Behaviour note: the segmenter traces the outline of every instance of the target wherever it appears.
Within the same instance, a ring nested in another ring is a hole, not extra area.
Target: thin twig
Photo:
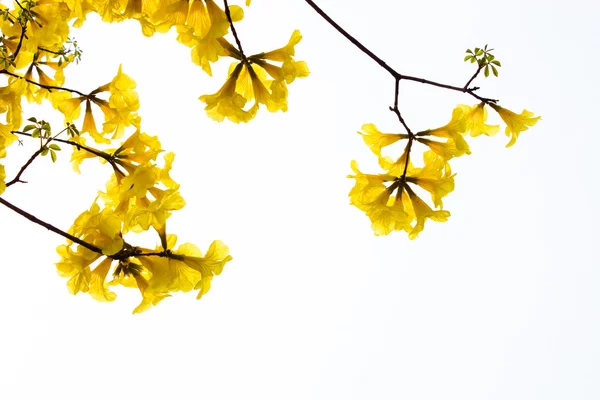
[[[476,78],[482,69],[483,68],[482,65],[479,65],[475,73],[474,74],[465,85],[463,89],[467,90],[469,85],[470,85],[472,81]],[[474,90],[476,89],[471,89]]]
[[[389,109],[394,112],[402,125],[406,130],[408,134],[408,142],[404,151],[406,155],[405,163],[402,174],[398,181],[398,185],[392,187],[398,187],[397,199],[400,200],[403,192],[406,181],[406,177],[410,158],[410,154],[415,136],[406,123],[400,112],[399,107],[399,85],[401,78],[397,77],[395,81],[395,93],[394,106]]]
[[[6,188],[18,182],[27,183],[20,179],[22,175],[25,171],[39,155],[45,150],[46,150],[48,145],[51,141],[56,140],[57,136],[64,132],[67,128],[65,128],[53,137],[47,137],[46,143],[42,144],[38,150],[32,154],[32,155],[28,160],[21,168],[15,177],[10,182],[6,183]]]
[[[17,56],[21,49],[23,41],[24,36],[25,38],[26,30],[26,25],[21,25],[21,33],[17,47],[11,57],[12,57],[12,60],[15,61]]]
[[[417,82],[433,86],[468,94],[485,103],[495,103],[499,100],[482,97],[474,93],[475,89],[472,89],[445,84],[422,78],[401,74],[391,67],[384,61],[367,48],[332,19],[320,8],[311,0],[305,0],[317,13],[352,43],[393,76],[394,78]]]
[[[246,60],[246,57],[243,51],[241,43],[232,20],[231,14],[227,0],[224,0],[224,2],[225,12],[230,25],[231,29],[239,50],[242,56],[243,56],[243,60]]]
[[[118,168],[114,155],[89,147],[73,141],[55,138],[51,140],[71,145],[79,150],[84,150],[101,158],[105,160],[112,166],[114,171],[120,175],[125,176],[125,173]],[[30,137],[34,137],[30,133],[18,131],[11,131],[11,133]]]
[[[4,205],[22,216],[35,223],[74,242],[90,250],[100,254],[104,254],[101,249],[74,236],[44,221],[43,221],[0,197],[0,204]]]
[[[66,91],[80,95],[81,97],[88,98],[89,96],[79,91],[72,89],[57,86],[45,85],[19,75],[9,71],[5,69],[0,70],[0,74],[6,74],[14,77],[20,79],[22,79],[30,83],[47,90],[50,92],[53,90],[61,90]]]

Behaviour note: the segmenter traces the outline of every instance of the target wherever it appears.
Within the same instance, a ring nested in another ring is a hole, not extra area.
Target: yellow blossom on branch
[[[521,114],[517,114],[509,110],[494,104],[489,104],[500,116],[507,126],[506,127],[505,134],[511,138],[506,147],[511,147],[516,141],[520,133],[535,125],[541,117],[534,117],[534,113],[524,109]]]

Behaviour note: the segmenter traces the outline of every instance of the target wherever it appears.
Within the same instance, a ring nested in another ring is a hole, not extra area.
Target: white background
[[[355,132],[370,121],[386,132],[399,131],[399,124],[387,107],[393,102],[393,79],[324,22],[302,1],[254,0],[238,30],[247,54],[265,51],[285,45],[293,29],[300,29],[305,39],[297,46],[297,58],[308,62],[312,75],[290,85],[289,113],[261,113],[247,125],[214,122],[205,115],[198,95],[215,92],[224,81],[228,62],[215,65],[212,79],[191,63],[188,49],[177,43],[173,34],[144,38],[136,23],[101,24],[95,16],[73,33],[84,50],[83,62],[68,69],[66,86],[87,92],[111,80],[119,66],[137,81],[145,131],[159,136],[165,149],[177,153],[173,174],[188,205],[169,220],[169,230],[205,250],[214,238],[228,243],[234,259],[214,281],[211,291],[198,303],[191,294],[178,294],[142,315],[130,315],[140,298],[135,290],[119,290],[116,303],[98,303],[85,294],[71,297],[54,267],[61,238],[6,209],[0,209],[0,399],[120,399],[499,399],[600,399],[600,263],[594,250],[598,243],[598,125],[599,95],[598,60],[600,6],[594,1],[356,1],[320,1],[333,18],[398,71],[461,86],[473,72],[473,65],[462,62],[465,49],[490,43],[502,65],[499,79],[477,79],[482,95],[500,99],[503,106],[519,113],[524,107],[543,117],[537,126],[522,134],[515,147],[504,149],[509,139],[502,134],[470,140],[472,155],[453,161],[457,187],[444,204],[453,214],[447,224],[428,223],[417,241],[409,241],[403,232],[375,238],[364,214],[348,204],[350,159],[356,159],[364,172],[377,172],[376,159]],[[109,167],[87,159],[78,177],[71,170],[65,153],[55,166],[47,159],[38,160],[22,177],[30,183],[11,186],[2,197],[64,229],[88,206],[110,175]],[[456,103],[475,104],[469,96],[403,81],[400,101],[405,120],[415,131],[445,125]],[[6,161],[8,180],[36,147],[33,143],[11,148]],[[45,108],[46,114],[59,127],[61,117]],[[150,235],[138,244],[153,246],[157,240]]]

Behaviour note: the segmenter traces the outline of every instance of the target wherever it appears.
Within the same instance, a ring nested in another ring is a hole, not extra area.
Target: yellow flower
[[[75,294],[79,292],[87,292],[89,289],[91,274],[89,265],[95,261],[101,255],[79,248],[76,253],[69,247],[65,245],[59,245],[56,250],[62,258],[56,265],[58,274],[62,277],[69,278],[67,285],[70,293]]]
[[[110,258],[104,258],[94,269],[91,273],[91,277],[89,287],[89,293],[97,301],[109,302],[115,300],[116,294],[108,289],[108,287],[105,281],[113,260]]]
[[[89,210],[85,211],[78,216],[71,227],[68,232],[73,235],[101,249],[105,255],[111,255],[116,253],[122,249],[124,243],[121,235],[122,221],[113,211],[105,208],[101,210],[97,203],[93,203]]]
[[[151,275],[147,287],[156,292],[165,292],[180,291],[187,292],[194,289],[199,290],[198,299],[208,290],[213,276],[221,273],[224,265],[232,259],[227,246],[219,240],[213,241],[205,256],[195,245],[188,243],[183,244],[176,250],[172,250],[175,246],[177,239],[175,235],[169,234],[166,239],[167,249],[171,250],[171,256],[167,257],[151,256],[141,256],[137,257]]]
[[[424,225],[427,218],[438,222],[445,222],[451,214],[445,210],[432,210],[422,199],[418,197],[410,187],[407,184],[405,187],[410,199],[411,206],[412,210],[408,210],[416,220],[416,223],[409,233],[409,239],[415,239],[424,228]]]
[[[381,194],[371,203],[366,213],[372,223],[371,227],[376,235],[387,235],[393,231],[398,230],[404,230],[409,231],[411,227],[412,218],[405,210],[401,200],[390,198],[391,192],[387,190]]]
[[[119,111],[126,111],[129,113],[139,110],[139,101],[137,92],[135,91],[136,85],[135,81],[127,75],[122,72],[122,65],[120,65],[117,75],[113,79],[108,85],[108,88],[111,94],[109,100],[110,107],[117,109]]]
[[[487,110],[483,102],[476,105],[472,108],[466,105],[460,105],[465,108],[467,116],[467,129],[472,137],[476,137],[484,133],[487,136],[492,136],[496,134],[499,130],[499,125],[488,125],[484,122],[487,120],[488,114]]]
[[[103,137],[101,133],[98,132],[94,118],[91,108],[90,100],[86,100],[86,111],[85,111],[83,124],[81,129],[81,133],[89,133],[91,137],[95,140],[96,143],[102,143],[106,144],[111,143],[109,139]]]
[[[379,157],[381,156],[381,148],[390,145],[396,142],[401,139],[408,139],[409,136],[406,134],[396,134],[382,133],[378,130],[374,124],[369,123],[362,126],[362,132],[358,132],[362,137],[365,143],[371,150],[375,154]]]
[[[145,277],[140,274],[136,272],[132,273],[139,290],[142,295],[142,300],[140,304],[133,310],[133,314],[140,313],[149,309],[152,305],[156,305],[165,298],[170,297],[169,293],[160,292],[151,287]]]
[[[442,147],[438,144],[435,144],[441,142],[429,143],[424,143],[426,144],[440,155],[445,154],[455,156],[459,156],[465,154],[470,154],[469,146],[462,136],[466,132],[468,119],[467,110],[461,106],[457,106],[453,111],[451,121],[447,124],[441,127],[420,132],[416,134],[417,137],[432,136],[444,138],[449,138],[447,148]]]
[[[405,169],[408,171],[413,166],[409,158],[407,161],[408,155],[408,145],[407,143],[402,154],[395,162],[390,156],[382,157],[378,157],[378,162],[381,168],[389,175],[396,177],[401,177],[404,173]]]
[[[149,189],[155,199],[154,201],[150,201],[145,197],[137,200],[136,204],[130,208],[125,217],[124,232],[131,230],[138,232],[148,230],[150,226],[154,227],[158,231],[164,226],[172,211],[182,209],[185,205],[185,201],[177,189],[161,190],[153,187]]]
[[[534,126],[541,117],[534,117],[534,113],[524,109],[521,114],[517,114],[511,111],[494,104],[489,104],[500,116],[507,126],[505,131],[506,135],[512,137],[506,147],[511,147],[516,141],[520,133],[528,129],[529,127]]]
[[[444,159],[449,160],[454,157],[458,157],[467,154],[471,154],[470,150],[468,146],[462,137],[458,136],[460,143],[456,143],[455,138],[449,138],[444,142],[434,141],[429,139],[419,138],[416,139],[417,141],[426,145],[434,152]]]
[[[233,122],[247,122],[254,117],[258,108],[257,104],[247,111],[243,109],[247,101],[242,95],[236,92],[237,81],[242,71],[243,66],[240,62],[234,69],[225,83],[218,92],[212,95],[206,95],[200,96],[200,100],[207,104],[205,108],[209,117],[220,122],[227,118]]]
[[[81,173],[80,168],[79,168],[83,160],[86,159],[97,157],[96,155],[86,150],[82,149],[77,149],[77,147],[74,147],[71,157],[71,161],[72,167],[75,172],[79,174]],[[82,145],[85,145],[85,138],[80,136],[76,138],[78,143]],[[97,150],[92,148],[90,149]],[[90,146],[85,146],[88,147]]]
[[[355,185],[349,193],[350,203],[361,210],[366,212],[374,201],[381,195],[387,191],[387,189],[384,182],[392,182],[397,178],[393,176],[382,174],[377,175],[371,174],[363,174],[358,168],[357,162],[353,160],[351,163],[351,167],[356,175],[348,175],[348,178],[355,178]]]

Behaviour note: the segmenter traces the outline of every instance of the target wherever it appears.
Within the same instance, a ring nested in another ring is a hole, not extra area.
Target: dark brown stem
[[[496,103],[498,100],[482,97],[474,93],[475,89],[471,89],[464,87],[460,87],[441,83],[417,77],[402,74],[398,72],[391,67],[384,61],[372,52],[340,26],[333,20],[320,8],[311,0],[305,0],[316,12],[346,38],[383,68],[391,74],[394,78],[399,79],[407,80],[438,87],[450,90],[462,92],[470,95],[485,103]]]
[[[120,175],[125,176],[125,174],[117,167],[115,159],[113,155],[112,155],[81,144],[73,141],[55,138],[51,140],[71,145],[79,150],[84,150],[101,158],[105,160],[112,166],[114,171]],[[16,131],[11,131],[11,133],[25,136],[32,137],[32,134],[26,132]]]
[[[229,8],[228,2],[229,1],[225,0],[224,1],[225,12],[231,28],[233,36],[234,36],[238,49],[243,57],[243,60],[246,60],[246,57],[243,51],[242,47],[241,42],[238,36],[234,25],[232,19],[231,14]]]
[[[68,128],[65,128],[53,137],[48,137],[45,143],[43,143],[37,151],[33,153],[31,157],[28,160],[21,168],[15,177],[10,182],[6,183],[6,188],[18,182],[27,183],[20,179],[22,175],[25,171],[32,163],[47,147],[47,146],[51,141],[56,140],[57,136],[63,132]]]
[[[482,65],[479,65],[475,73],[474,74],[465,85],[463,89],[467,90],[469,85],[470,85],[472,81],[476,78],[482,69]]]
[[[67,88],[57,86],[45,85],[34,81],[9,71],[5,69],[0,70],[0,74],[6,74],[14,77],[19,79],[23,79],[29,83],[33,84],[37,86],[45,89],[51,92],[53,90],[59,90],[66,91],[77,94],[83,97],[88,98],[89,96],[79,91]]]
[[[406,130],[408,134],[408,142],[404,152],[406,153],[405,163],[402,174],[398,181],[398,185],[393,185],[388,189],[399,187],[397,195],[397,199],[400,200],[402,196],[403,190],[406,180],[407,170],[410,158],[410,153],[412,148],[412,144],[415,136],[406,123],[400,112],[399,107],[399,86],[401,78],[396,77],[395,84],[395,93],[394,106],[389,109],[394,112],[402,125]]]
[[[39,47],[38,45],[38,50],[39,50],[53,54],[61,56],[67,55],[70,52],[66,51],[54,51],[47,49],[43,47]]]
[[[43,221],[0,197],[0,204],[4,205],[22,216],[35,223],[76,243],[90,250],[100,254],[104,254],[101,249],[74,236],[68,233],[63,231],[48,223]]]
[[[21,29],[22,29],[21,33],[17,47],[11,57],[12,57],[12,60],[15,61],[17,56],[21,49],[24,37],[25,37],[26,31],[26,24],[24,27],[22,24]]]

